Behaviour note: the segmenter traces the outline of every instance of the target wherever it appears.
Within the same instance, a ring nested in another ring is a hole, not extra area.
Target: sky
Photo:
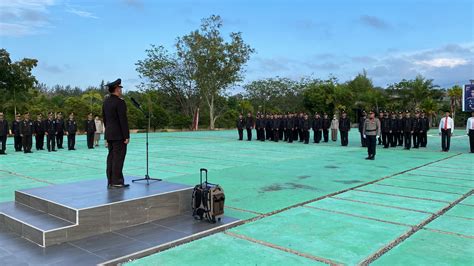
[[[33,72],[39,81],[51,87],[56,84],[86,87],[99,85],[102,80],[112,81],[120,77],[126,90],[134,90],[141,81],[136,70],[136,62],[145,58],[145,51],[152,45],[162,45],[172,51],[177,37],[182,36],[198,28],[202,19],[214,14],[222,17],[224,22],[223,33],[227,38],[230,32],[241,32],[246,43],[256,50],[245,68],[245,79],[242,84],[259,79],[279,76],[297,79],[309,76],[323,79],[333,75],[343,82],[349,80],[365,70],[376,86],[385,87],[404,78],[411,79],[421,74],[441,87],[466,84],[470,79],[474,79],[474,1],[462,0],[441,1],[437,0],[362,0],[358,1],[338,0],[327,1],[319,0],[206,0],[200,1],[159,0],[0,0],[0,48],[6,48],[14,62],[23,58],[34,58],[40,60]]]

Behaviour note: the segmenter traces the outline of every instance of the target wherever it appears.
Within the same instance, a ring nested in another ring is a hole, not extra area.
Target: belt
[[[366,130],[366,132],[372,132],[377,130],[375,129],[373,130]]]

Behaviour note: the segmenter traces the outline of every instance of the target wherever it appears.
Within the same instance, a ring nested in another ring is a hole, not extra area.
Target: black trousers
[[[55,150],[55,144],[56,136],[51,134],[49,134],[46,136],[47,142],[47,147],[48,151]]]
[[[341,141],[341,145],[343,146],[347,146],[348,144],[348,131],[340,131]]]
[[[298,141],[299,131],[299,129],[294,129],[292,133],[293,133],[293,139],[294,141]]]
[[[260,130],[259,128],[260,136],[260,141],[265,141],[265,130],[266,129],[262,128]]]
[[[470,151],[472,153],[474,153],[474,130],[472,129],[470,129],[469,132],[468,136],[469,135]]]
[[[411,134],[412,136],[411,132],[404,132],[404,139],[405,147],[406,149],[410,149],[411,147]]]
[[[367,147],[367,139],[365,138],[364,137],[362,132],[360,132],[361,146],[363,147]]]
[[[302,130],[303,133],[304,143],[307,144],[309,143],[310,131],[308,130]]]
[[[378,145],[382,145],[382,139],[380,135],[378,138]]]
[[[247,134],[247,140],[250,141],[251,141],[252,137],[252,129],[250,128],[246,128]]]
[[[418,132],[414,132],[412,138],[413,136],[413,147],[415,148],[419,148],[420,144],[420,133]]]
[[[279,140],[279,130],[275,129],[273,131],[273,141],[278,142]]]
[[[279,128],[279,140],[283,140],[284,134],[284,129],[283,128]]]
[[[23,135],[22,140],[23,149],[25,153],[28,152],[30,152],[32,147],[32,135]]]
[[[44,134],[36,134],[35,139],[36,143],[35,146],[37,150],[42,150],[44,147]]]
[[[271,129],[270,128],[266,128],[265,130],[266,134],[266,139],[268,140],[272,138],[273,133]]]
[[[64,133],[62,133],[58,132],[56,136],[57,147],[59,148],[63,148],[63,141]]]
[[[76,134],[68,134],[67,138],[68,140],[68,150],[71,150],[75,148],[75,144]]]
[[[106,171],[108,182],[108,184],[117,185],[124,183],[123,169],[124,161],[126,156],[127,146],[124,142],[124,140],[116,140],[112,141],[108,140],[108,147],[107,166]]]
[[[21,151],[22,149],[22,137],[18,135],[19,136],[15,135],[14,138],[14,143],[15,151]]]
[[[4,154],[5,153],[6,147],[7,136],[6,135],[4,136],[0,136],[0,154]]]
[[[441,131],[442,145],[442,150],[445,151],[449,151],[450,147],[451,131],[451,129],[447,129],[447,130],[442,129]]]
[[[321,130],[318,130],[314,131],[314,133],[313,138],[315,143],[320,143],[322,137],[322,133]]]
[[[288,142],[291,143],[293,142],[293,130],[289,129],[287,129]]]
[[[87,136],[87,145],[89,149],[95,148],[94,147],[94,133],[89,133],[88,131]]]
[[[403,138],[404,136],[402,132],[397,132],[396,135],[396,139],[397,137],[398,142],[397,146],[403,146]]]
[[[384,147],[384,148],[388,148],[390,143],[389,136],[389,132],[383,132],[381,133],[382,137],[382,143]]]
[[[420,138],[420,146],[422,147],[426,147],[427,145],[427,133],[428,132],[424,131],[419,134]]]
[[[366,138],[366,142],[367,146],[368,154],[369,157],[373,157],[376,155],[377,137],[374,135],[367,135]]]
[[[397,145],[397,141],[398,139],[397,134],[396,132],[393,132],[389,133],[390,146],[392,147],[396,147]]]
[[[324,142],[328,142],[329,136],[329,130],[327,129],[323,129],[323,134]]]
[[[239,136],[238,140],[243,140],[243,129],[238,129],[238,136]]]
[[[304,142],[305,141],[304,137],[305,138],[304,134],[304,130],[303,129],[299,129],[298,131],[299,135],[299,140],[300,142]]]

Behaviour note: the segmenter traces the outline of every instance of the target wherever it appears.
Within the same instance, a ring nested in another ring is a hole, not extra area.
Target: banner
[[[466,84],[468,85],[464,85],[462,100],[462,111],[467,112],[473,112],[474,110],[474,84]]]

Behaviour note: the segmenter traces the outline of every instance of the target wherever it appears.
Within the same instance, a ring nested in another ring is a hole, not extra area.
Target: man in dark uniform
[[[428,132],[430,128],[429,123],[429,119],[425,116],[425,112],[423,111],[422,110],[420,121],[420,145],[423,149],[424,148],[427,146],[427,132]]]
[[[363,130],[365,121],[367,117],[366,116],[366,112],[364,111],[362,111],[362,115],[359,119],[358,129],[360,134],[361,144],[362,147],[366,147],[366,138],[364,138]]]
[[[280,134],[282,138],[281,139],[285,141],[287,141],[288,140],[287,131],[288,118],[287,114],[284,114],[282,118],[282,121],[280,127],[281,132]]]
[[[68,150],[75,150],[75,141],[77,129],[77,124],[75,120],[74,119],[74,113],[72,113],[69,115],[69,119],[66,121],[65,126],[65,131],[67,135],[68,141]]]
[[[384,117],[384,113],[381,109],[381,111],[379,111],[379,114],[378,119],[381,124],[382,125]],[[378,139],[378,145],[382,145],[382,139],[381,134],[377,137]]]
[[[348,134],[350,130],[351,126],[350,121],[345,111],[343,111],[342,114],[342,116],[339,121],[339,129],[341,137],[341,145],[343,146],[347,146],[348,144]]]
[[[14,147],[16,152],[18,152],[22,151],[22,139],[20,131],[21,118],[21,114],[19,113],[17,113],[15,119],[15,121],[13,121],[11,131],[12,129],[12,133],[14,136]]]
[[[304,141],[304,144],[308,144],[309,142],[310,133],[311,125],[309,118],[307,114],[304,114],[304,117],[302,123],[302,129]]]
[[[390,137],[389,135],[390,145],[391,147],[395,147],[397,146],[398,134],[397,136],[398,128],[398,123],[395,112],[391,112],[390,125]]]
[[[252,137],[252,129],[253,129],[255,124],[254,123],[254,119],[251,113],[249,112],[248,111],[247,117],[245,122],[246,122],[247,140],[250,141],[251,141]]]
[[[272,127],[271,114],[267,114],[266,116],[265,125],[265,139],[267,140],[271,140],[273,135],[271,127]]]
[[[317,111],[315,114],[315,117],[312,123],[313,135],[314,133],[313,137],[314,143],[320,143],[322,136],[322,120],[319,113]]]
[[[388,116],[388,112],[386,111],[385,111],[383,117],[383,118],[381,121],[381,129],[382,139],[382,143],[385,149],[389,147],[389,137],[391,129],[390,124],[390,120]]]
[[[292,143],[293,141],[294,132],[293,134],[294,129],[294,123],[293,114],[291,113],[289,113],[287,123],[287,129],[288,143]]]
[[[44,121],[45,135],[46,133],[47,146],[48,152],[52,152],[50,151],[56,152],[55,148],[56,132],[57,128],[56,125],[56,121],[53,117],[53,113],[49,111],[48,115],[48,119]]]
[[[32,153],[31,149],[32,147],[32,138],[34,131],[34,127],[33,123],[30,119],[30,115],[27,111],[24,115],[24,119],[20,124],[20,133],[22,138],[22,142],[24,153]]]
[[[299,130],[298,134],[299,132],[299,142],[303,142],[305,141],[304,136],[303,124],[304,120],[304,116],[303,112],[300,112],[298,119]]]
[[[280,122],[279,115],[275,113],[273,121],[272,128],[274,135],[273,140],[276,142],[278,142],[280,138],[279,139]]]
[[[294,128],[293,133],[293,141],[298,141],[299,133],[299,122],[298,115],[295,111],[295,113],[293,113],[293,124]]]
[[[260,115],[260,123],[258,128],[257,129],[260,133],[260,141],[265,141],[266,137],[265,135],[266,121],[266,117],[263,113],[261,114]]]
[[[322,121],[322,127],[324,142],[328,143],[329,136],[328,134],[330,126],[331,121],[330,120],[327,113],[324,113]]]
[[[6,148],[6,144],[7,138],[9,131],[8,121],[4,119],[4,113],[2,112],[0,112],[0,155],[6,155],[6,151],[5,153]]]
[[[243,139],[243,129],[245,125],[245,120],[244,122],[243,115],[241,114],[239,114],[239,118],[237,119],[236,126],[238,130],[239,139],[237,140],[242,141]]]
[[[89,113],[88,116],[87,120],[85,122],[85,129],[87,136],[87,145],[89,149],[94,149],[94,135],[96,131],[96,128],[94,118],[92,113]]]
[[[403,137],[404,139],[403,133],[404,121],[403,114],[402,112],[398,112],[397,125],[397,146],[403,146]]]
[[[37,119],[34,123],[34,129],[35,137],[36,145],[35,143],[36,149],[37,150],[44,150],[44,141],[45,131],[44,122],[42,118],[42,114],[41,113],[37,115]]]
[[[121,78],[111,83],[107,84],[108,89],[111,94],[103,103],[102,114],[105,130],[105,135],[108,145],[107,170],[106,170],[109,188],[122,188],[130,186],[124,183],[123,168],[127,147],[130,137],[128,123],[126,102],[121,98],[122,94]]]
[[[62,112],[59,112],[58,111],[56,120],[57,132],[56,136],[57,144],[58,149],[63,149],[63,139],[65,130],[65,126],[63,117]]]
[[[413,120],[410,116],[410,112],[407,110],[405,113],[405,117],[403,121],[403,131],[404,137],[405,149],[410,150],[411,146],[411,139],[413,132]]]
[[[421,120],[419,111],[416,111],[415,114],[415,118],[413,118],[413,148],[418,149],[420,145],[420,133],[421,129],[420,124],[421,126]]]

